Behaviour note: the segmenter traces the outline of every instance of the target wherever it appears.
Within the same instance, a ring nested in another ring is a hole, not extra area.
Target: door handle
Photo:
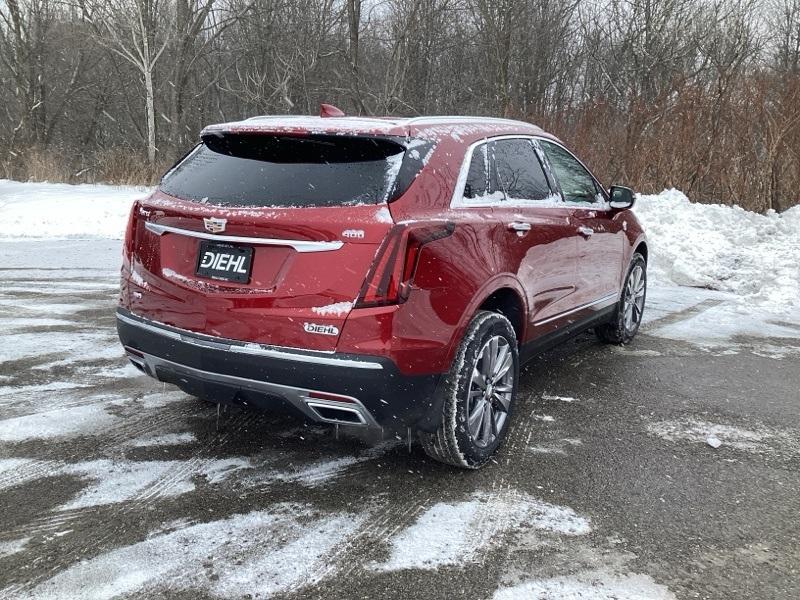
[[[587,238],[593,235],[594,231],[591,227],[581,226],[577,228],[578,233]]]
[[[508,229],[516,232],[521,233],[527,232],[531,230],[531,224],[523,222],[512,222],[508,224]]]

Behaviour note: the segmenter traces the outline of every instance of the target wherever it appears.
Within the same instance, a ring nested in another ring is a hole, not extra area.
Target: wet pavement
[[[763,335],[706,336],[700,327],[731,298],[706,291],[654,287],[648,307],[648,322],[633,344],[623,348],[602,346],[588,333],[526,365],[508,439],[494,463],[475,473],[436,464],[404,439],[372,440],[286,417],[232,409],[218,418],[216,408],[147,378],[125,363],[113,330],[118,242],[64,242],[0,244],[0,451],[0,598],[220,597],[355,598],[799,598],[800,589],[800,321],[778,319],[756,323]]]

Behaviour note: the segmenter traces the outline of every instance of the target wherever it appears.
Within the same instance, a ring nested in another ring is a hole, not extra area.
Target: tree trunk
[[[146,98],[147,141],[147,153],[149,165],[153,167],[155,163],[156,149],[156,134],[154,98],[154,89],[152,68],[148,68],[143,71],[144,78]]]

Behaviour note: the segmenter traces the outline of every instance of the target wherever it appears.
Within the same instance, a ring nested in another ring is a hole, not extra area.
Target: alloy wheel
[[[638,263],[630,273],[626,284],[623,302],[623,313],[624,325],[626,333],[631,333],[637,328],[641,320],[644,306],[645,290],[645,279],[643,267]]]
[[[476,445],[483,448],[493,443],[501,432],[507,418],[512,398],[514,381],[514,360],[509,342],[502,336],[492,336],[483,346],[473,369],[468,395],[468,428],[470,436]]]

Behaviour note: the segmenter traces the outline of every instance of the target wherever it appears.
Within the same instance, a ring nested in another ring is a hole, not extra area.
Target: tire
[[[640,253],[634,253],[623,286],[621,296],[611,319],[608,323],[595,328],[595,332],[599,340],[605,343],[621,345],[627,344],[634,338],[640,327],[646,299],[647,281],[646,261]]]
[[[515,331],[507,318],[499,313],[479,311],[471,321],[460,344],[442,390],[444,396],[442,421],[435,433],[419,433],[421,444],[428,455],[441,462],[467,469],[478,469],[487,462],[503,442],[507,431],[516,395],[519,375],[519,356]],[[487,386],[485,373],[491,373]],[[473,418],[470,424],[470,412]],[[499,357],[501,364],[496,364]]]

